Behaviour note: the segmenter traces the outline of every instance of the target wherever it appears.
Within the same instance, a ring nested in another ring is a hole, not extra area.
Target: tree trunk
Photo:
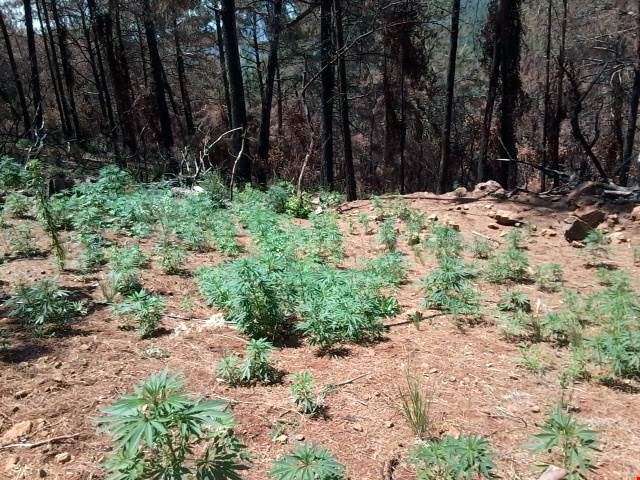
[[[277,85],[277,127],[278,135],[282,136],[283,130],[283,111],[282,88],[282,84],[280,70],[280,60],[278,54],[276,57]]]
[[[501,60],[499,40],[495,38],[492,51],[487,98],[484,112],[480,150],[477,167],[477,182],[483,182],[487,177],[487,160],[489,140],[491,135],[491,127],[497,92],[498,82],[498,78]]]
[[[634,70],[634,80],[629,102],[629,118],[624,143],[624,147],[623,162],[620,169],[620,177],[619,181],[621,185],[626,186],[629,178],[629,173],[633,155],[635,137],[637,125],[638,109],[640,102],[640,0],[638,2],[638,11],[636,15],[637,22],[636,45],[636,64]]]
[[[451,185],[451,181],[449,177],[450,161],[450,141],[454,98],[458,38],[459,28],[460,6],[460,0],[453,0],[452,5],[449,58],[447,76],[447,89],[445,111],[445,117],[442,135],[441,148],[441,154],[439,170],[438,192],[443,193],[447,191]]]
[[[86,21],[84,10],[80,8],[80,14],[82,30],[84,35],[87,48],[88,58],[91,71],[94,79],[94,83],[97,93],[102,116],[104,123],[108,121],[107,109],[102,87],[102,83],[100,79],[97,66],[96,58],[92,44],[91,35],[88,27]]]
[[[251,167],[250,158],[243,147],[243,140],[247,123],[245,97],[241,65],[236,28],[235,5],[235,0],[222,0],[221,18],[224,26],[223,31],[223,39],[229,87],[231,111],[231,128],[242,128],[234,133],[234,147],[237,152],[243,152],[237,162],[235,176],[239,182],[251,183]]]
[[[174,38],[176,53],[177,70],[182,101],[187,130],[187,134],[191,136],[195,134],[195,128],[192,111],[191,102],[188,91],[187,82],[184,64],[184,60],[179,38],[177,19],[174,19]]]
[[[549,164],[552,170],[557,171],[559,167],[560,130],[565,114],[563,103],[564,87],[565,59],[565,51],[568,9],[567,0],[563,0],[563,10],[561,26],[561,36],[557,63],[558,63],[555,98],[555,107],[552,120],[549,131]],[[559,176],[556,174],[554,177],[553,187],[559,186]]]
[[[22,112],[22,117],[24,126],[24,130],[27,134],[31,128],[31,121],[27,105],[22,83],[20,76],[18,72],[9,35],[7,30],[2,12],[0,10],[0,27],[4,40],[12,74],[14,80],[15,86]]]
[[[262,66],[260,57],[258,37],[257,28],[258,30],[257,14],[254,12],[252,16],[252,20],[253,26],[252,30],[253,44],[254,53],[256,68],[256,73],[257,77],[260,96],[261,100],[264,96],[264,84],[262,74]]]
[[[340,55],[338,61],[338,71],[340,95],[340,108],[342,129],[344,164],[344,169],[346,193],[348,201],[356,200],[357,196],[355,174],[353,160],[351,130],[349,110],[348,91],[348,87],[345,56],[343,51],[345,47],[343,29],[341,0],[334,0],[334,8],[336,32],[337,49]]]
[[[62,66],[63,76],[65,83],[68,96],[69,107],[73,124],[74,135],[78,138],[82,138],[82,133],[80,129],[80,124],[75,102],[74,89],[75,82],[73,70],[70,61],[70,53],[67,48],[67,31],[66,27],[62,22],[57,7],[56,0],[51,0],[51,4],[53,19],[56,26],[56,30],[58,38]]]
[[[25,23],[27,35],[28,51],[31,75],[31,88],[32,98],[35,110],[35,123],[31,131],[33,136],[36,129],[40,128],[43,120],[43,108],[37,59],[37,52],[33,24],[31,0],[23,0],[23,4],[25,17]]]
[[[267,77],[261,104],[261,117],[258,140],[257,154],[262,163],[261,170],[269,159],[271,112],[278,57],[278,53],[280,30],[280,19],[282,12],[282,0],[275,0],[273,4],[270,22],[270,46],[267,67]],[[258,183],[263,184],[266,180],[263,173],[258,179]]]
[[[144,84],[145,88],[149,87],[148,86],[148,77],[147,62],[145,54],[144,41],[141,27],[140,22],[136,19],[135,25],[136,25],[137,36],[141,62]]]
[[[551,59],[552,37],[552,22],[553,0],[548,0],[547,11],[547,27],[546,38],[545,61],[545,74],[544,97],[543,129],[542,152],[542,168],[540,171],[541,191],[546,191],[546,170],[548,163],[548,142],[550,114],[550,83]]]
[[[321,54],[321,93],[322,115],[322,141],[321,180],[323,187],[329,190],[334,190],[333,125],[334,78],[333,64],[331,61],[332,45],[331,38],[331,6],[332,0],[321,0],[320,42]]]
[[[222,26],[221,25],[219,12],[216,9],[215,13],[216,29],[217,45],[219,53],[219,60],[224,90],[226,107],[227,119],[227,126],[231,128],[231,102],[229,88],[229,84],[226,65]]]

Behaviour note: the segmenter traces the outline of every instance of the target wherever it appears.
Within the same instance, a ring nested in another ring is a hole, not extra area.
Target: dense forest
[[[638,2],[616,1],[553,0],[534,2],[499,0],[342,1],[338,0],[299,1],[25,0],[3,0],[0,21],[3,39],[0,54],[0,137],[5,154],[39,143],[53,149],[52,159],[80,167],[97,158],[137,172],[141,178],[156,178],[163,173],[191,177],[213,168],[242,182],[264,185],[277,178],[343,191],[349,198],[384,191],[445,191],[493,178],[507,188],[518,187],[538,191],[592,178],[626,185],[637,177],[636,146],[637,113],[640,96],[640,20]]]

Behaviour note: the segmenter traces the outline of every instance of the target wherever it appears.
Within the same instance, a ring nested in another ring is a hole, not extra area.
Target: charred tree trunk
[[[278,60],[278,54],[280,30],[280,25],[282,10],[282,0],[275,0],[273,4],[270,25],[270,46],[267,67],[267,77],[261,104],[261,116],[258,140],[257,154],[262,163],[261,171],[269,158],[270,142],[270,135],[271,113],[275,80]],[[266,179],[263,174],[259,174],[258,183],[262,184],[266,183]]]
[[[635,137],[637,125],[638,109],[640,102],[640,1],[638,1],[638,11],[636,17],[637,21],[636,46],[636,64],[634,70],[634,80],[629,102],[629,118],[624,143],[624,147],[623,162],[620,169],[620,184],[626,186],[629,178],[629,173],[633,155]]]
[[[451,21],[450,38],[450,45],[447,75],[447,87],[444,124],[442,133],[441,150],[438,185],[438,192],[443,193],[448,190],[451,185],[451,181],[449,177],[450,159],[450,142],[454,100],[456,68],[458,37],[459,29],[460,7],[460,0],[453,0]]]
[[[184,64],[184,59],[179,37],[177,20],[174,18],[174,40],[175,44],[177,69],[179,84],[183,106],[184,113],[188,136],[191,136],[195,134],[195,128],[192,111],[191,102],[188,90],[186,75]]]
[[[223,31],[223,39],[230,97],[230,107],[231,127],[243,129],[234,132],[234,147],[237,152],[243,152],[236,165],[235,178],[240,182],[251,183],[251,167],[250,158],[243,147],[243,140],[247,123],[245,97],[242,72],[237,37],[235,11],[235,0],[222,0],[221,18],[224,26]]]
[[[549,129],[549,164],[552,170],[557,171],[559,167],[560,129],[565,116],[565,111],[563,103],[564,89],[565,59],[565,51],[567,23],[568,7],[567,0],[563,0],[563,9],[560,35],[561,35],[557,62],[558,62],[555,97],[555,106],[551,123]],[[559,177],[556,173],[554,176],[553,187],[559,186]]]
[[[252,16],[252,24],[253,22],[252,34],[254,54],[256,69],[256,75],[257,77],[260,96],[261,100],[264,96],[264,84],[262,74],[262,65],[260,57],[258,37],[258,33],[257,31],[258,27],[257,14],[254,12]]]
[[[333,0],[334,4],[334,16],[335,18],[337,50],[339,54],[338,63],[338,70],[340,97],[340,107],[342,131],[343,143],[344,167],[345,183],[347,199],[349,202],[355,200],[357,196],[355,174],[353,160],[351,130],[349,110],[348,91],[348,85],[344,50],[345,46],[343,29],[341,0]]]
[[[142,34],[142,29],[138,20],[136,20],[135,24],[136,26],[138,45],[140,53],[141,65],[143,75],[144,85],[146,89],[148,86],[148,78],[147,61],[145,53],[143,33]]]
[[[228,122],[228,127],[231,127],[231,102],[229,90],[229,85],[225,57],[225,51],[223,37],[223,33],[218,10],[215,11],[216,29],[217,45],[219,53],[219,61],[220,65],[225,97],[227,118]]]
[[[331,38],[332,34],[331,11],[331,6],[332,0],[321,0],[320,42],[321,56],[321,93],[322,115],[322,143],[321,178],[322,186],[329,190],[333,190],[334,186],[333,129],[334,76],[333,62],[331,62],[332,44]]]
[[[27,34],[28,52],[30,67],[31,77],[30,81],[31,85],[32,100],[34,105],[35,111],[34,119],[35,123],[30,130],[32,134],[41,126],[43,118],[43,108],[40,84],[39,73],[37,58],[37,51],[33,26],[32,9],[31,0],[23,0],[23,4],[25,17],[25,25]]]
[[[24,131],[28,133],[31,127],[31,121],[21,79],[17,67],[13,53],[13,50],[8,31],[4,20],[4,16],[0,10],[0,27],[4,40],[11,70],[20,105],[24,127]]]
[[[547,11],[547,26],[546,37],[545,60],[545,74],[544,97],[543,129],[542,150],[542,168],[540,172],[541,190],[545,192],[547,176],[546,170],[548,163],[548,143],[550,112],[550,96],[551,84],[550,80],[551,64],[552,32],[552,22],[553,0],[548,0]]]
[[[80,9],[81,24],[87,49],[89,63],[92,73],[94,79],[94,83],[97,93],[102,116],[105,123],[108,121],[108,117],[105,99],[99,74],[90,32],[86,20],[84,10]]]

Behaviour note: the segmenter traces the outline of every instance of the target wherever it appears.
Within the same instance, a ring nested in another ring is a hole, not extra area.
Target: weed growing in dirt
[[[578,292],[570,290],[566,290],[563,295],[563,300],[564,308],[548,313],[543,317],[543,328],[545,337],[560,345],[572,345],[577,346],[582,343],[584,327],[591,321],[590,307],[588,299],[583,298]]]
[[[480,239],[474,236],[471,243],[469,247],[471,252],[472,256],[477,259],[481,259],[485,260],[490,258],[494,250],[494,244],[488,240]]]
[[[591,258],[601,259],[608,256],[609,250],[610,238],[604,233],[598,230],[591,230],[584,240],[585,250]]]
[[[98,269],[107,262],[104,249],[108,244],[100,234],[92,232],[80,232],[75,235],[75,240],[83,245],[82,256],[79,261],[80,268],[85,271],[92,271]]]
[[[343,236],[341,231],[337,223],[337,214],[330,212],[318,215],[314,214],[310,216],[312,227],[305,236],[304,243],[307,256],[314,260],[322,263],[327,262],[340,262],[344,257],[342,240]]]
[[[132,293],[126,297],[122,303],[113,306],[113,311],[126,317],[137,323],[138,327],[138,331],[144,338],[154,334],[163,317],[165,303],[164,299],[160,296],[152,294],[144,289],[140,290]]]
[[[398,252],[389,252],[375,259],[366,259],[362,261],[364,271],[378,278],[381,283],[396,286],[400,284],[407,276],[406,262],[403,256]]]
[[[185,383],[178,375],[165,372],[154,374],[135,388],[133,394],[123,396],[113,405],[102,410],[103,416],[97,420],[114,440],[115,447],[104,464],[111,474],[110,478],[116,480],[136,479],[147,480],[162,478],[173,479],[184,478],[238,480],[240,472],[248,468],[243,464],[246,460],[245,448],[232,432],[233,419],[225,403],[192,398],[183,388]]]
[[[200,187],[204,190],[206,196],[215,206],[220,207],[229,199],[229,193],[227,187],[221,174],[217,171],[210,171],[202,175],[198,183]]]
[[[418,211],[410,210],[405,222],[405,230],[404,234],[406,241],[409,246],[418,245],[420,242],[420,235],[424,228],[426,222],[424,214]]]
[[[569,472],[568,478],[574,480],[586,478],[587,474],[591,473],[595,468],[592,462],[591,455],[598,450],[597,432],[589,429],[575,420],[573,415],[565,413],[560,406],[556,405],[545,421],[541,433],[534,435],[535,441],[530,447],[534,453],[546,453],[550,458],[543,465],[555,465],[563,468]]]
[[[249,385],[256,383],[270,384],[277,381],[278,373],[276,369],[272,364],[270,360],[270,355],[273,349],[273,345],[265,339],[251,339],[247,345],[245,352],[244,361],[240,363],[240,358],[235,354],[225,357],[218,363],[217,372],[219,380],[232,386]]]
[[[301,413],[309,415],[314,415],[318,413],[322,407],[322,402],[318,395],[315,394],[315,381],[308,372],[300,372],[291,375],[291,393],[295,404]]]
[[[397,245],[398,235],[395,226],[395,218],[391,218],[386,220],[381,224],[379,228],[377,240],[379,244],[383,246],[387,251],[391,252],[395,251]]]
[[[446,436],[441,440],[432,440],[420,443],[413,451],[409,462],[416,467],[418,480],[445,480],[478,478],[479,479],[493,479],[500,478],[493,471],[496,465],[492,460],[495,456],[488,440],[480,436],[467,436],[462,434],[457,437]]]
[[[360,223],[362,226],[362,230],[364,235],[370,235],[372,232],[370,225],[371,220],[369,216],[363,213],[358,213],[357,218],[357,219]]]
[[[32,229],[25,225],[18,225],[11,228],[6,231],[8,243],[9,243],[11,250],[16,257],[31,257],[38,256],[42,254],[41,250],[37,246],[35,242],[35,237],[32,232]]]
[[[426,393],[425,389],[421,381],[414,368],[409,364],[405,369],[405,385],[398,388],[398,393],[401,411],[411,430],[416,438],[423,439],[429,434],[432,428],[432,422],[430,416],[430,410],[432,397]]]
[[[18,189],[26,186],[28,178],[27,172],[20,164],[10,157],[4,156],[0,156],[0,190]]]
[[[501,293],[501,300],[498,304],[498,310],[506,312],[523,313],[527,313],[531,312],[531,303],[526,294],[520,291],[512,290],[508,290]]]
[[[492,283],[502,284],[509,281],[518,282],[522,282],[526,280],[529,268],[528,257],[526,253],[520,248],[524,237],[518,230],[513,230],[507,238],[507,244],[506,248],[491,257],[486,265],[484,274],[488,281]]]
[[[561,289],[563,279],[563,274],[561,265],[554,263],[545,263],[534,267],[534,279],[539,290],[546,292],[555,292]]]
[[[344,480],[345,467],[336,460],[329,450],[307,443],[296,445],[292,452],[275,461],[269,475],[275,480]]]
[[[520,348],[520,357],[519,364],[528,371],[542,377],[549,367],[548,366],[539,348],[535,346],[521,345]]]
[[[431,251],[438,260],[454,258],[458,258],[463,250],[463,245],[462,238],[459,232],[453,228],[439,222],[435,222],[430,227],[430,236],[425,242],[426,248]]]
[[[158,246],[157,250],[156,250],[160,260],[160,266],[165,274],[176,275],[182,273],[187,256],[186,250],[179,246],[170,242],[166,242]]]
[[[19,319],[36,334],[49,334],[66,327],[75,320],[86,314],[86,306],[83,302],[73,300],[71,291],[60,289],[57,282],[51,279],[45,279],[29,285],[20,285],[14,294],[7,300],[6,304],[9,308],[9,316]]]
[[[5,199],[3,210],[4,216],[11,218],[26,218],[29,214],[33,203],[31,198],[19,193],[10,193]]]
[[[454,258],[443,258],[440,262],[439,268],[435,270],[422,280],[422,284],[425,296],[424,302],[425,308],[436,308],[453,315],[475,315],[479,312],[478,294],[474,291],[470,280],[474,277],[474,272],[461,260]]]

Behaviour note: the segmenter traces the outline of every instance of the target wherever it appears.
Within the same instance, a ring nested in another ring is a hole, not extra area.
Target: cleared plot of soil
[[[122,329],[122,324],[104,304],[98,284],[101,274],[85,275],[72,271],[59,273],[51,257],[14,260],[0,265],[0,296],[8,295],[19,282],[57,276],[62,285],[96,301],[88,316],[75,324],[70,334],[55,338],[17,337],[3,353],[0,365],[0,436],[18,422],[33,420],[27,443],[68,435],[76,436],[50,445],[0,450],[0,479],[36,478],[46,472],[46,478],[99,479],[106,477],[100,463],[110,446],[108,437],[95,431],[98,409],[110,404],[151,373],[167,368],[185,373],[190,391],[205,397],[232,400],[237,429],[248,446],[254,464],[246,474],[247,479],[265,479],[272,461],[297,441],[308,440],[330,449],[346,467],[350,479],[381,480],[383,465],[393,457],[401,458],[393,479],[415,479],[414,471],[405,461],[415,441],[398,408],[398,387],[403,381],[403,365],[413,362],[433,398],[431,413],[438,432],[486,435],[497,454],[498,471],[504,479],[535,478],[535,458],[525,446],[561,393],[556,373],[567,360],[567,351],[544,343],[541,348],[551,368],[540,377],[519,366],[520,348],[504,340],[489,313],[479,325],[460,328],[449,318],[427,310],[419,329],[405,322],[407,310],[421,309],[422,293],[417,281],[435,268],[435,259],[426,251],[420,263],[401,239],[400,248],[410,263],[410,276],[397,293],[402,309],[398,317],[385,322],[391,325],[380,343],[363,346],[351,345],[333,355],[317,356],[317,349],[304,344],[278,349],[273,356],[278,368],[286,373],[309,370],[319,386],[344,383],[327,396],[327,418],[308,418],[297,413],[291,401],[287,377],[282,385],[230,388],[216,381],[216,363],[225,355],[243,350],[245,342],[232,328],[204,322],[218,312],[206,306],[191,276],[167,276],[154,264],[142,271],[144,287],[167,298],[169,316],[163,320],[163,334],[143,341],[136,333]],[[572,247],[562,236],[562,220],[569,214],[560,208],[534,206],[527,202],[486,200],[465,203],[408,197],[409,206],[457,224],[467,240],[474,231],[504,244],[503,233],[512,227],[490,228],[489,207],[522,213],[524,220],[538,227],[525,240],[531,265],[549,262],[562,263],[566,286],[586,293],[598,288],[594,270],[585,267],[589,259],[584,250]],[[571,403],[578,419],[601,433],[601,453],[595,455],[598,479],[631,479],[640,474],[640,407],[638,382],[627,381],[614,388],[592,380],[574,385]],[[374,213],[369,202],[355,202],[341,217],[348,267],[359,257],[374,257],[381,254],[375,235],[364,235],[356,217],[359,212]],[[630,273],[637,291],[640,269],[634,265],[631,243],[613,243],[609,260]],[[542,311],[559,307],[562,295],[539,292],[533,284],[519,286]],[[475,279],[486,311],[496,304],[504,288]],[[191,253],[186,269],[219,263],[221,255]],[[638,244],[640,224],[628,221],[620,214],[625,238]],[[35,222],[23,221],[34,228],[43,247],[48,244]],[[150,346],[166,353],[166,358],[149,358]],[[0,310],[0,327],[11,328],[11,321]],[[141,240],[144,251],[151,251],[156,240]],[[68,451],[71,460],[55,456]],[[558,234],[544,232],[551,227]]]

